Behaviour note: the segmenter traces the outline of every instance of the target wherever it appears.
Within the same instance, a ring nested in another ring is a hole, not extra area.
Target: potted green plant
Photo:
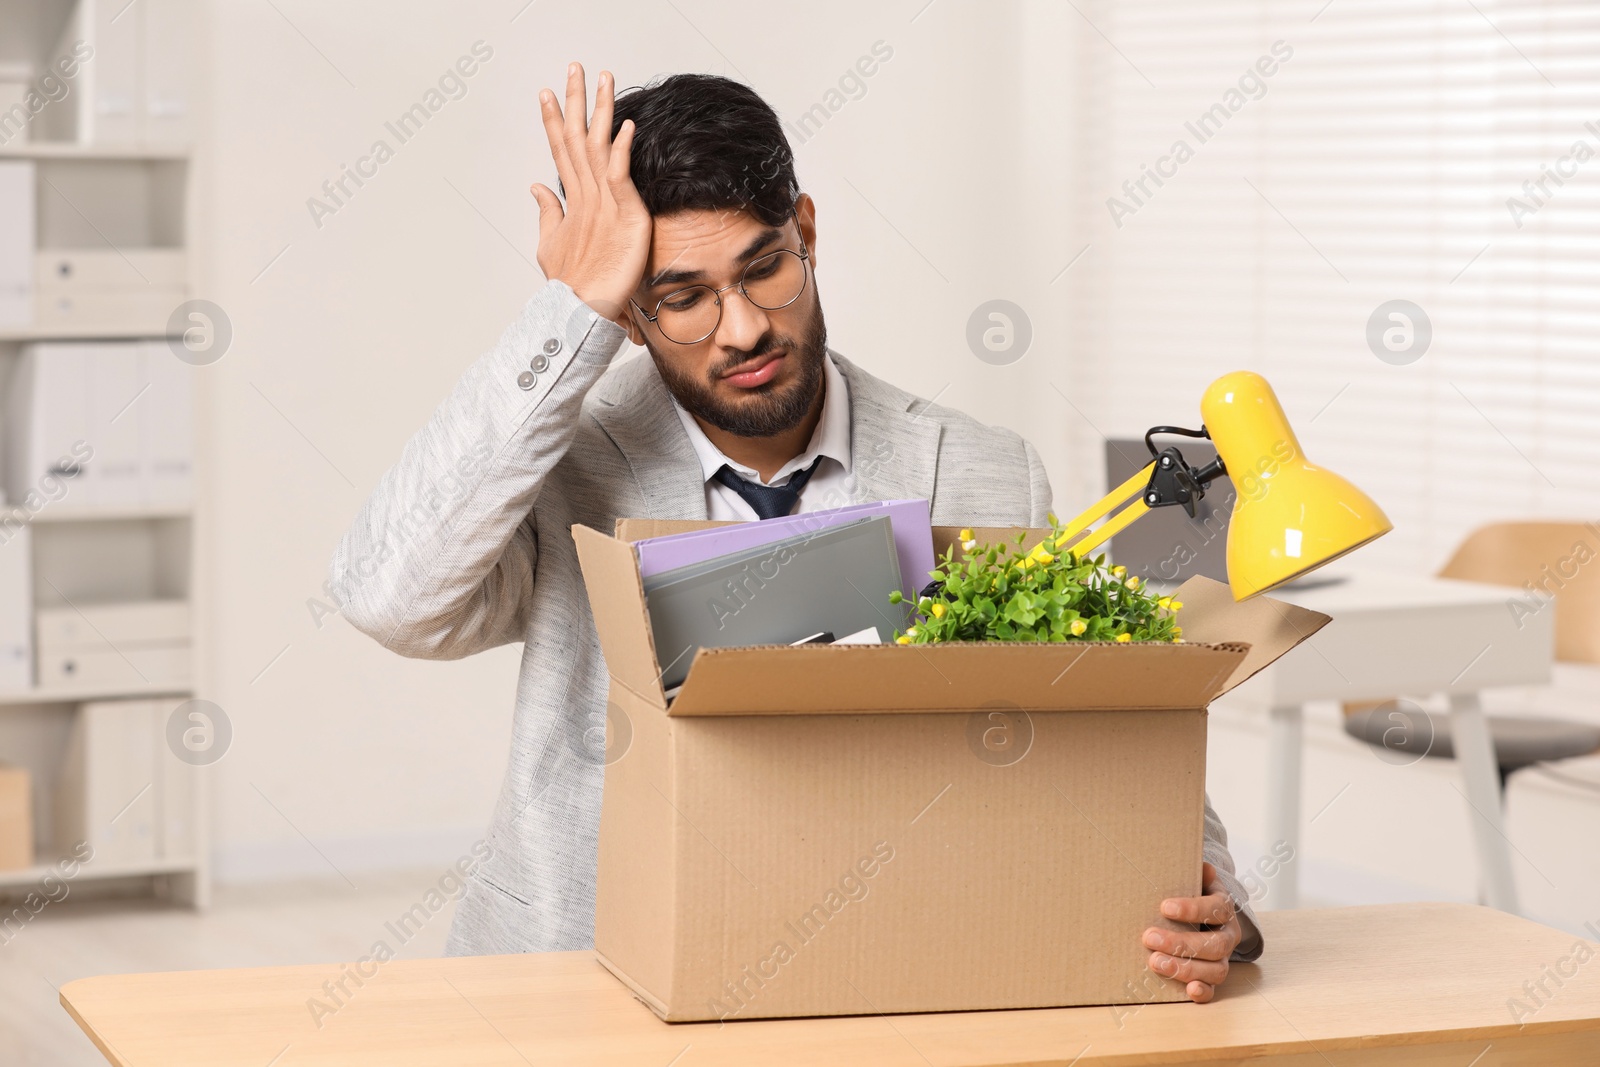
[[[1175,618],[1181,602],[1145,590],[1140,579],[1119,566],[1107,567],[1105,554],[1087,558],[1049,548],[1061,540],[1062,528],[1052,514],[1053,535],[1030,550],[1021,549],[1028,534],[1020,533],[1013,543],[978,544],[969,529],[960,531],[960,545],[950,545],[930,574],[934,583],[918,599],[915,622],[895,638],[900,645],[954,641],[1066,642],[1071,641],[1180,642],[1182,631]],[[889,599],[902,604],[904,597],[896,591]]]

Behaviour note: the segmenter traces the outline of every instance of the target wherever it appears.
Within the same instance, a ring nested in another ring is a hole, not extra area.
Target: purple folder
[[[900,566],[902,590],[911,599],[928,583],[934,564],[929,504],[925,499],[874,502],[640,540],[635,543],[642,578],[800,534],[883,514],[890,518]]]

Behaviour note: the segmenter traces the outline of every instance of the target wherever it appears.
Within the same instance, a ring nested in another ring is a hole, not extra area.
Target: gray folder
[[[880,515],[741,551],[650,576],[643,584],[664,689],[682,684],[697,649],[791,643],[824,630],[843,635],[874,627],[885,642],[909,624],[911,604],[891,605],[888,594],[901,588],[899,561],[889,517]]]

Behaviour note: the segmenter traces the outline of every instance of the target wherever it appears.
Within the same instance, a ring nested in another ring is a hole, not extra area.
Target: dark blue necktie
[[[743,478],[727,465],[723,465],[714,476],[718,482],[738,493],[755,510],[760,520],[789,515],[798,503],[800,492],[824,457],[819,456],[808,468],[794,472],[785,484],[780,486],[768,486]]]

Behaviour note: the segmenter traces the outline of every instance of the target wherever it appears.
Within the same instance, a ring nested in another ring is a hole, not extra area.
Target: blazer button
[[[560,352],[562,346],[559,339],[553,337],[548,339],[543,343],[542,350],[545,355],[552,356]]]
[[[517,383],[522,390],[531,390],[536,385],[537,376],[530,371],[524,371],[517,377]]]
[[[530,361],[530,369],[536,373],[543,373],[548,369],[550,361],[548,357],[542,353],[536,353]]]

